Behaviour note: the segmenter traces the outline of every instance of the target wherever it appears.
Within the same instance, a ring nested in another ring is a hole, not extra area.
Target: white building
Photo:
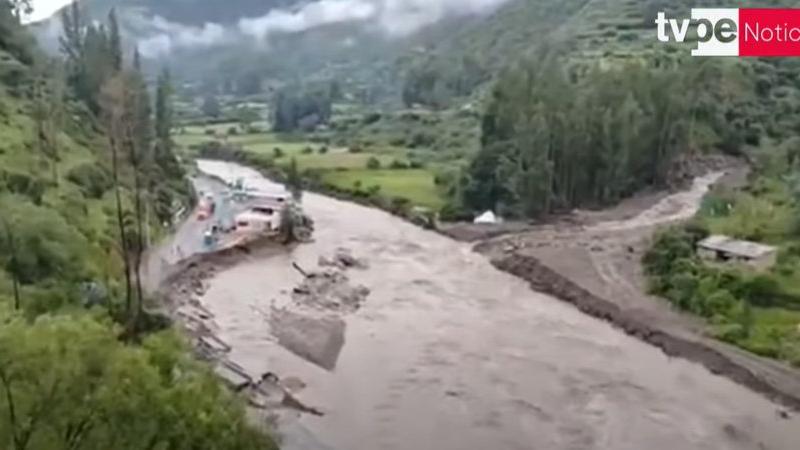
[[[739,263],[747,265],[757,269],[766,269],[774,264],[777,252],[775,247],[754,242],[734,239],[730,237],[722,235],[712,235],[697,244],[698,250],[698,254],[703,258],[710,261]]]

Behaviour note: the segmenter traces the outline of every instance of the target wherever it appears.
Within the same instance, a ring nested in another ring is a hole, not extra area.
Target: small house
[[[700,241],[697,245],[698,254],[704,259],[708,261],[740,263],[758,269],[766,269],[774,264],[777,252],[775,247],[754,242],[734,239],[730,237],[722,235],[712,235]]]

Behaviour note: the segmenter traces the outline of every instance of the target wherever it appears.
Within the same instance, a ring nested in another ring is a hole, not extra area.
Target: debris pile
[[[346,249],[339,249],[330,257],[319,257],[318,270],[311,272],[306,272],[296,265],[295,267],[305,278],[291,291],[289,303],[282,307],[272,307],[268,319],[272,335],[277,339],[279,344],[293,353],[327,370],[334,370],[345,339],[345,322],[340,315],[356,312],[364,303],[370,292],[367,287],[352,284],[345,271],[351,268],[367,268],[366,262],[354,256]]]
[[[312,218],[304,213],[300,207],[294,203],[290,203],[285,205],[281,213],[279,231],[285,242],[306,242],[310,240],[314,230],[314,222]]]
[[[363,286],[352,286],[346,274],[336,269],[328,269],[309,274],[292,292],[292,299],[296,305],[313,307],[320,309],[349,313],[357,311],[369,295],[369,289]]]
[[[369,267],[365,260],[354,257],[348,249],[338,248],[331,259],[321,255],[317,264],[321,267],[335,267],[341,269],[347,269],[352,268],[365,269]]]

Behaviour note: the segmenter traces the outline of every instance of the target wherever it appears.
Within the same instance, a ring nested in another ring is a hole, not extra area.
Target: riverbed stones
[[[310,273],[292,292],[292,299],[296,305],[338,312],[350,313],[358,310],[366,299],[370,292],[368,288],[359,285],[353,286],[346,274],[339,269],[330,268]]]

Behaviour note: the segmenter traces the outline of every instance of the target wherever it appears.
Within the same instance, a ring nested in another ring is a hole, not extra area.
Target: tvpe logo
[[[800,9],[742,9],[720,8],[693,8],[691,12],[691,19],[680,19],[668,18],[664,12],[658,13],[655,22],[657,29],[657,39],[662,42],[685,42],[692,29],[696,36],[697,48],[692,50],[692,56],[800,56]]]

